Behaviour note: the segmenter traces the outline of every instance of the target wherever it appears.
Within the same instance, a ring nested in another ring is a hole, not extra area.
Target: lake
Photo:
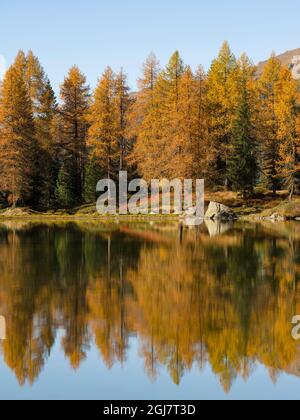
[[[219,225],[212,222],[193,229],[185,229],[175,223],[165,224],[158,223],[100,224],[95,222],[44,224],[8,221],[0,225],[0,399],[278,399],[300,398],[300,343],[292,335],[292,318],[300,312],[300,223],[242,223]]]

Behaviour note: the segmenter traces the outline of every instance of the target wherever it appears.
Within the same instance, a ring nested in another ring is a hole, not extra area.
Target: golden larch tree
[[[101,78],[94,94],[93,103],[90,110],[89,117],[90,127],[88,133],[88,145],[90,157],[96,157],[99,166],[103,168],[109,180],[113,178],[118,170],[119,166],[119,135],[120,133],[118,101],[116,100],[115,87],[115,75],[111,68],[107,68]]]
[[[35,147],[35,134],[31,102],[27,92],[26,85],[23,77],[13,65],[7,72],[1,87],[0,98],[0,168],[1,172],[0,179],[0,189],[6,192],[8,198],[8,202],[14,206],[20,203],[25,204],[31,199],[32,191],[33,160]]]
[[[229,187],[228,168],[229,151],[231,134],[236,112],[236,105],[238,92],[236,80],[237,78],[237,64],[236,59],[231,50],[227,42],[225,42],[220,51],[218,58],[214,60],[208,73],[207,84],[207,96],[209,115],[209,130],[212,141],[214,145],[216,157],[216,179],[227,188]]]

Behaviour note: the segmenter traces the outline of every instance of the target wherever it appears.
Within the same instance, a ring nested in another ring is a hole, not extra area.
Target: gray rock
[[[221,221],[223,220],[228,221],[237,219],[237,217],[233,211],[228,207],[219,203],[214,202],[210,202],[208,209],[205,215],[205,219],[210,220],[217,220]]]

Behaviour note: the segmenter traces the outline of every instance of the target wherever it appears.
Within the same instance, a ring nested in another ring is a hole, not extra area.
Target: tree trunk
[[[289,201],[291,202],[293,198],[294,192],[294,184],[290,189],[289,197]]]

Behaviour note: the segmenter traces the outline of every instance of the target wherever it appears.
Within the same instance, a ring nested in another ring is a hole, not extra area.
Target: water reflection
[[[174,383],[179,385],[186,372],[197,366],[200,372],[208,363],[225,391],[229,391],[237,376],[248,380],[259,362],[269,370],[271,378],[274,382],[282,371],[299,376],[300,360],[299,343],[291,338],[291,320],[295,314],[300,314],[300,228],[298,224],[270,224],[263,225],[238,224],[224,227],[210,225],[192,230],[183,230],[173,226],[134,226],[64,225],[49,226],[5,224],[0,225],[0,311],[6,322],[6,341],[0,341],[0,347],[6,365],[14,372],[20,384],[33,383],[37,380],[51,353],[58,331],[63,330],[62,349],[72,368],[79,369],[90,347],[96,345],[108,368],[119,362],[125,364],[130,337],[137,336],[146,372],[153,381],[158,377],[160,366],[166,366]]]

